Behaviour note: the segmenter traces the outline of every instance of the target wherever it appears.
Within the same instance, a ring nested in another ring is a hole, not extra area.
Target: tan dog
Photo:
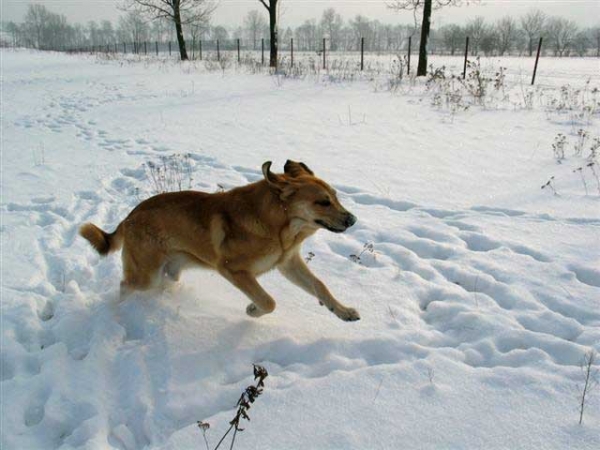
[[[257,282],[256,277],[275,268],[291,281],[315,297],[341,319],[347,321],[359,320],[360,316],[355,309],[346,307],[336,300],[323,283],[311,273],[300,253],[302,242],[320,228],[339,233],[356,223],[356,218],[340,204],[333,189],[326,183],[315,176],[305,164],[287,160],[283,175],[270,172],[271,161],[262,165],[263,180],[225,192],[211,194],[202,192],[188,191],[160,194],[140,203],[118,227],[113,233],[108,234],[89,222],[81,227],[80,234],[89,241],[102,256],[122,247],[123,277],[121,284],[122,299],[132,290],[144,290],[159,286],[165,277],[177,281],[183,268],[191,266],[201,266],[216,270],[249,297],[252,302],[246,310],[250,316],[257,317],[272,312],[276,305],[274,300]]]

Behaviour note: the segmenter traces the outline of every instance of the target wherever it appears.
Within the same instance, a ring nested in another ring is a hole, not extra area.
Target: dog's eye
[[[320,206],[327,207],[331,206],[331,201],[328,199],[324,199],[326,200],[319,200],[314,203]]]

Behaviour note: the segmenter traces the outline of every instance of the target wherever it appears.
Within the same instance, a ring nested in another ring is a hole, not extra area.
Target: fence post
[[[240,59],[240,40],[241,39],[237,38],[237,56],[238,62],[239,64],[241,60]]]
[[[467,60],[468,56],[469,41],[469,37],[467,35],[466,40],[465,53],[464,60],[463,75],[463,79],[467,78],[466,77]]]
[[[192,58],[190,59],[194,60],[195,58],[195,38],[193,38],[192,43]]]
[[[148,42],[144,41],[144,54],[147,55],[147,43]]]
[[[158,43],[159,42],[155,41],[155,45],[156,55],[157,57],[159,53],[158,48]]]
[[[292,68],[294,64],[294,51],[293,42],[293,38],[291,38],[291,64]]]
[[[364,37],[361,37],[361,57],[360,70],[363,71],[364,67]]]
[[[220,60],[220,50],[219,41],[217,38],[217,58],[219,62]]]
[[[408,47],[407,66],[407,74],[410,74],[410,68],[411,52],[412,40],[412,36],[409,36]]]
[[[264,38],[262,38],[261,41],[261,65],[264,65],[264,47],[265,49],[264,42]]]
[[[125,55],[127,51],[126,48],[126,44],[127,43],[123,42],[123,52]]]
[[[537,52],[535,64],[532,78],[531,85],[534,85],[536,75],[538,64],[540,54],[542,43],[542,37],[540,37]]]
[[[169,56],[171,56],[171,40],[170,42],[169,40],[168,45]]]
[[[199,43],[199,59],[202,60],[202,41],[200,38]]]
[[[323,70],[327,69],[326,68],[326,38],[323,38],[323,46],[322,50],[323,54]]]

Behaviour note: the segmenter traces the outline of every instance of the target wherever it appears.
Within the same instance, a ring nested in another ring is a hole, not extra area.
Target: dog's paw
[[[335,314],[341,319],[348,322],[360,320],[360,316],[358,312],[358,311],[353,308],[344,308],[338,311],[335,311]]]
[[[252,303],[248,305],[246,309],[246,313],[250,316],[256,318],[262,316],[264,313],[253,303]]]

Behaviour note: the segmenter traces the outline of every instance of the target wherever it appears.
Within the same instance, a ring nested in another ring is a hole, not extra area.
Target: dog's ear
[[[278,193],[281,200],[286,200],[294,194],[296,190],[292,184],[283,177],[279,175],[272,173],[270,170],[272,163],[271,161],[266,161],[262,166],[262,170],[264,178],[271,189],[272,189]]]
[[[292,177],[297,177],[301,175],[314,175],[313,170],[309,169],[307,165],[301,162],[297,162],[289,160],[287,160],[284,166],[284,172],[288,175]]]
[[[272,163],[271,161],[266,161],[262,166],[262,172],[264,177],[268,184],[274,186],[278,186],[285,182],[283,181],[281,177],[277,175],[272,173],[270,170]]]

